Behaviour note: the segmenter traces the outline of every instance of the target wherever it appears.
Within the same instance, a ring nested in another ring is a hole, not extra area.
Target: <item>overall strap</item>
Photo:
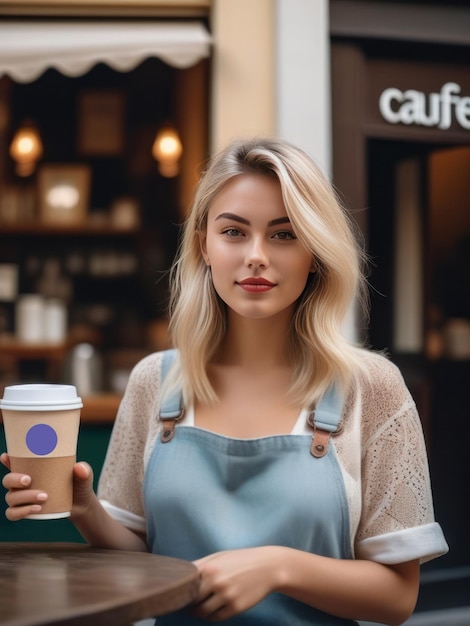
[[[341,432],[342,428],[341,422],[343,403],[343,398],[337,387],[333,386],[325,393],[317,407],[308,415],[308,423],[312,426],[314,431],[310,451],[313,456],[320,458],[327,454],[330,437]]]
[[[175,389],[170,394],[163,398],[159,414],[159,419],[163,421],[164,425],[161,435],[161,440],[165,443],[171,440],[174,435],[175,423],[183,417],[184,409],[182,399],[182,394],[180,389]],[[177,350],[173,349],[164,351],[161,368],[161,384],[164,381],[177,355]]]

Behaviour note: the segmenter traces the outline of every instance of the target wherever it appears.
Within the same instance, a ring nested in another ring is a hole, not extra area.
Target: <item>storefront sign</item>
[[[458,124],[465,129],[470,129],[470,96],[459,97],[461,88],[456,82],[447,82],[442,87],[439,93],[431,93],[427,95],[422,92],[411,89],[405,91],[392,87],[385,89],[381,94],[379,100],[379,107],[382,117],[391,124],[398,124],[415,125],[431,127],[436,127],[443,130],[450,128],[454,117]]]

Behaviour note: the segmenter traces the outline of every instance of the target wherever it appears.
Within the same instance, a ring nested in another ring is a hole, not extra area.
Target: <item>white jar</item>
[[[44,321],[45,305],[44,298],[38,294],[26,294],[18,297],[16,302],[15,313],[15,325],[16,335],[19,341],[30,343],[40,343],[44,341]]]
[[[46,300],[44,312],[44,339],[46,342],[57,343],[61,343],[65,341],[67,332],[67,314],[65,302],[59,299],[53,298]]]

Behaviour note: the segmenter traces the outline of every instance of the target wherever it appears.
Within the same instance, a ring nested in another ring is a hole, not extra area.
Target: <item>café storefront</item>
[[[333,174],[335,183],[364,234],[371,262],[369,280],[370,284],[371,314],[365,338],[374,349],[386,350],[402,370],[420,411],[429,449],[437,515],[445,529],[452,550],[437,566],[469,564],[470,544],[462,512],[469,509],[469,498],[466,480],[469,470],[466,442],[470,436],[466,393],[470,377],[470,74],[464,46],[453,42],[433,44],[422,35],[399,41],[391,33],[380,38],[366,33],[345,36],[346,30],[342,22],[341,35],[332,13]]]
[[[173,92],[164,88],[168,80],[174,81],[182,104],[176,111],[183,138],[182,175],[190,192],[195,168],[209,147],[220,145],[236,132],[280,133],[308,150],[329,170],[331,105],[333,180],[364,234],[371,258],[371,322],[359,323],[373,348],[386,349],[401,367],[419,407],[430,450],[438,518],[442,521],[452,550],[435,565],[470,563],[470,546],[463,513],[470,506],[465,478],[469,471],[465,443],[468,439],[468,411],[464,393],[469,377],[469,264],[465,236],[469,234],[470,74],[467,61],[470,44],[470,9],[453,1],[434,7],[408,2],[279,0],[260,2],[217,0],[117,2],[110,0],[53,0],[46,5],[38,0],[0,2],[0,11],[6,21],[18,18],[18,5],[26,5],[21,18],[33,13],[38,20],[74,17],[130,22],[151,16],[166,21],[175,16],[175,6],[186,5],[175,17],[202,20],[212,36],[210,57],[185,70],[164,67],[160,59],[148,59],[143,66],[149,68],[141,87],[130,89],[149,100],[149,85],[158,93]],[[142,160],[131,159],[147,168],[152,179],[158,175],[147,149]],[[249,7],[250,17],[244,21],[244,46],[239,46],[239,17]],[[84,231],[77,243],[90,242],[91,254],[97,237]],[[23,240],[36,235],[36,229],[14,235]],[[96,279],[100,297],[108,277]],[[17,225],[3,229],[10,242]],[[135,128],[136,145],[141,147],[141,129]],[[330,50],[322,44],[330,27]],[[146,122],[146,115],[135,115],[137,126]],[[61,97],[50,100],[59,107],[64,93],[55,90]],[[39,101],[29,95],[20,100],[33,104]],[[120,243],[127,233],[111,233]],[[146,239],[153,234],[147,229],[138,229]],[[55,77],[65,89],[69,80]],[[8,141],[0,134],[5,154]],[[170,13],[157,5],[172,5]],[[0,101],[10,96],[0,89]],[[99,88],[108,87],[99,75]],[[135,338],[119,333],[128,343]],[[52,121],[61,119],[47,112]],[[328,78],[331,62],[331,92]],[[158,179],[159,190],[166,181]]]

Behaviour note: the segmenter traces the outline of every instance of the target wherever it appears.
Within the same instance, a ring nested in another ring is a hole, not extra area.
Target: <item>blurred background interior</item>
[[[470,8],[467,2],[405,2],[338,0],[251,0],[95,1],[0,1],[0,392],[8,384],[33,381],[74,383],[85,400],[79,454],[91,461],[98,476],[116,411],[132,366],[145,354],[170,346],[166,320],[168,272],[197,179],[208,156],[232,137],[256,134],[280,135],[300,145],[316,159],[332,179],[363,235],[370,257],[371,317],[365,321],[353,311],[345,331],[380,350],[385,350],[402,370],[420,411],[429,452],[437,515],[451,547],[449,555],[423,568],[432,579],[436,570],[446,573],[454,589],[456,576],[469,588],[470,543],[467,528],[470,497],[468,488],[470,421],[467,394],[470,378],[470,78]],[[31,539],[28,522],[12,525],[0,518],[0,540]],[[58,526],[35,524],[38,539],[55,539]],[[61,522],[60,537],[78,539],[66,522]]]

